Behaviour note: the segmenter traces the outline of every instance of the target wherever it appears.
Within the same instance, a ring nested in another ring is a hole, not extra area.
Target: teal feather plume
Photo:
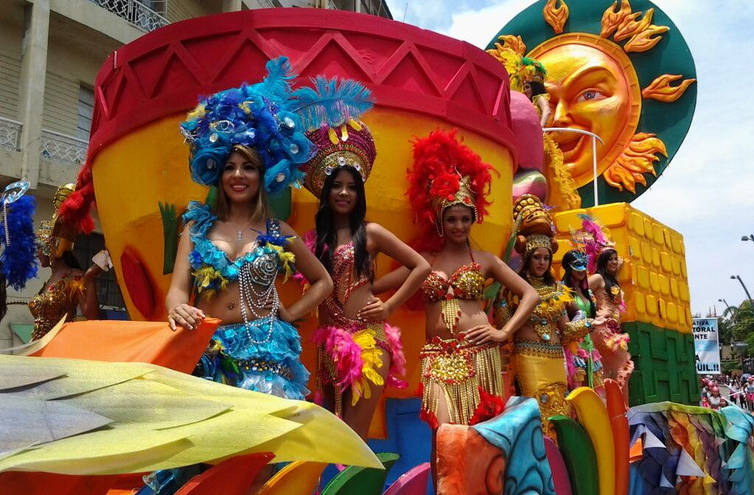
[[[350,79],[327,78],[320,76],[312,80],[313,87],[300,88],[293,93],[296,100],[296,111],[302,119],[305,129],[311,131],[319,128],[324,124],[334,127],[340,126],[350,119],[358,119],[362,114],[371,109],[374,103],[370,90],[361,83]]]
[[[292,71],[291,65],[287,57],[282,56],[269,60],[266,64],[267,75],[261,83],[264,88],[263,94],[271,95],[280,99],[287,100],[290,96],[291,87],[290,82],[295,76]]]

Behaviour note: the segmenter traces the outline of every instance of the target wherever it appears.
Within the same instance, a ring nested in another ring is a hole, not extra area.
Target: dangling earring
[[[435,224],[437,233],[440,238],[444,237],[444,230],[441,222],[437,222],[436,220]]]

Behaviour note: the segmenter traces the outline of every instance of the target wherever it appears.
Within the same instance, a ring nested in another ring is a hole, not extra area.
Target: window
[[[78,116],[76,138],[88,142],[90,133],[94,100],[94,94],[91,88],[80,84],[79,90],[78,105]]]
[[[114,269],[99,275],[96,280],[97,297],[100,309],[108,311],[108,313],[112,311],[122,313],[126,312],[125,304],[116,279]],[[76,239],[73,253],[76,259],[85,271],[92,263],[91,259],[94,255],[105,247],[103,234],[93,233],[88,235],[81,235]],[[106,318],[103,312],[103,318]]]
[[[168,0],[141,0],[141,3],[155,12],[159,14],[165,15],[167,10],[166,6]]]

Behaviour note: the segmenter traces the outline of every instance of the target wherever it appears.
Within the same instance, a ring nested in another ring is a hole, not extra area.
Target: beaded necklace
[[[559,330],[557,324],[557,320],[563,315],[565,308],[565,304],[572,301],[571,290],[560,283],[553,285],[549,285],[545,284],[542,278],[530,276],[531,284],[537,291],[541,301],[534,310],[530,318],[531,325],[539,337],[545,342],[549,342],[553,335],[559,335]]]

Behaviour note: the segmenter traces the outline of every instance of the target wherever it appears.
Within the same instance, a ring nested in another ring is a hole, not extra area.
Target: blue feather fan
[[[2,265],[2,271],[9,285],[20,291],[25,285],[27,281],[36,276],[38,268],[33,220],[35,208],[35,199],[30,196],[23,196],[7,206],[7,226],[10,243],[6,244],[4,217],[0,216],[0,242],[5,248],[0,258]]]

